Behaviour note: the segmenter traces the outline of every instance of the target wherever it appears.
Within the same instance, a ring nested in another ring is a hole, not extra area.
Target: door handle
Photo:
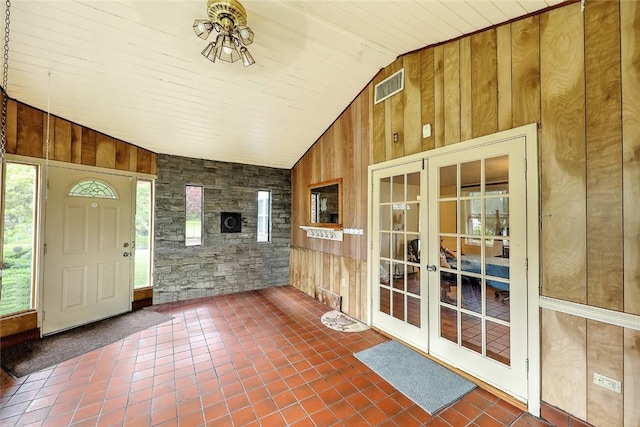
[[[434,272],[438,269],[437,268],[435,265],[428,265],[427,268],[428,271],[430,272]]]
[[[124,252],[123,255],[123,257],[129,257],[131,254],[131,252]]]

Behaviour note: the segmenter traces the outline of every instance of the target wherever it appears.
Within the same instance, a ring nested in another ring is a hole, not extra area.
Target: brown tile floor
[[[13,379],[3,372],[0,377],[0,425],[5,426],[120,426],[201,426],[328,426],[332,425],[363,426],[405,426],[420,425],[443,426],[544,426],[548,425],[483,390],[477,389],[449,407],[432,416],[417,406],[356,359],[353,354],[388,339],[373,331],[349,334],[334,331],[323,326],[319,318],[328,308],[294,288],[283,287],[187,302],[161,305],[155,309],[173,314],[173,320],[148,329],[100,349],[20,379]]]

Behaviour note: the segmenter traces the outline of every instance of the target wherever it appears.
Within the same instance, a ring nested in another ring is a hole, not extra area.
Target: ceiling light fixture
[[[252,65],[255,61],[246,47],[252,43],[254,38],[254,33],[247,25],[247,14],[240,2],[236,0],[207,0],[207,11],[208,19],[196,19],[193,25],[193,29],[198,37],[206,40],[214,29],[217,34],[216,40],[209,43],[201,53],[212,62],[220,61],[232,63],[240,59],[245,67]]]

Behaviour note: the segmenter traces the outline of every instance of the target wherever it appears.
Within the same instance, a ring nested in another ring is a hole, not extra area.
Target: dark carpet
[[[147,328],[172,319],[172,316],[149,310],[138,310],[82,326],[34,341],[28,342],[3,350],[0,356],[0,363],[5,371],[16,377],[21,377],[49,367],[107,345]]]

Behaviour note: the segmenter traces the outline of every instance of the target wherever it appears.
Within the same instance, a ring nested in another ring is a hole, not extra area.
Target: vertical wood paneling
[[[130,152],[128,144],[122,141],[117,140],[116,142],[115,165],[116,169],[123,170],[128,170],[130,161],[129,156],[129,152]]]
[[[392,143],[390,145],[391,149],[390,158],[392,159],[399,158],[404,156],[404,113],[403,92],[394,95],[386,100],[387,105],[386,108],[390,105],[391,117],[391,128],[387,135],[387,139]],[[391,75],[403,68],[403,56],[395,60],[389,68],[389,75]],[[397,142],[394,142],[395,135],[397,135]]]
[[[82,164],[87,165],[96,166],[97,140],[97,133],[90,129],[83,128],[82,133],[81,156],[81,160]]]
[[[527,124],[540,122],[540,49],[539,26],[539,16],[535,15],[512,23],[513,88],[513,126],[517,127]]]
[[[386,161],[385,132],[385,102],[380,102],[380,103],[373,105],[373,133],[372,137],[373,157],[373,163],[380,163]],[[373,87],[384,79],[384,70],[382,70],[373,78]]]
[[[98,134],[96,138],[96,166],[108,168],[115,169],[116,163],[116,145],[114,139],[101,134]]]
[[[472,83],[472,104],[473,114],[472,121],[473,137],[478,137],[497,132],[498,126],[498,115],[497,53],[497,38],[495,28],[471,35]]]
[[[541,327],[544,332],[541,336],[541,348],[542,400],[554,406],[561,408],[579,418],[585,420],[587,415],[586,397],[587,383],[586,374],[587,370],[586,343],[586,319],[558,312],[541,309]]]
[[[16,154],[26,156],[40,158],[44,158],[44,140],[43,135],[44,117],[41,111],[19,103],[17,107],[17,126],[16,149]]]
[[[367,204],[369,199],[368,180],[368,167],[371,158],[370,145],[372,124],[372,90],[370,85],[370,89],[362,92],[360,99],[361,103],[360,108],[361,113],[360,122],[361,125],[358,130],[360,137],[359,141],[365,141],[359,144],[361,150],[360,155],[360,169],[358,185],[359,191],[358,195],[359,199],[358,207],[359,211],[357,227],[364,230],[364,234],[359,237],[359,241],[358,252],[353,255],[354,259],[367,261],[367,246],[368,226],[367,219],[368,209]]]
[[[459,41],[454,41],[444,45],[444,111],[445,126],[444,144],[447,145],[460,142],[460,69],[459,50]]]
[[[459,41],[460,51],[460,58],[459,62],[460,66],[460,138],[463,142],[472,138],[472,119],[473,115],[472,108],[472,77],[471,52],[470,37],[465,37]]]
[[[404,154],[408,155],[417,153],[421,151],[421,114],[422,110],[421,105],[421,95],[420,91],[421,87],[420,76],[420,52],[415,52],[404,56],[405,84],[403,92],[404,128]]]
[[[132,171],[137,171],[137,154],[138,152],[137,147],[129,145],[129,170]]]
[[[542,279],[544,295],[582,303],[586,303],[586,208],[584,118],[584,83],[583,26],[582,15],[579,10],[580,5],[576,3],[548,12],[540,16],[541,39],[542,131],[541,158],[543,169],[541,182],[542,226]]]
[[[82,163],[82,127],[76,124],[72,124],[71,129],[71,146],[70,161],[73,163]]]
[[[56,161],[71,162],[71,130],[72,126],[70,122],[56,117],[52,117],[52,130],[50,138],[50,157]]]
[[[637,404],[640,400],[640,367],[640,331],[624,329],[624,347],[623,351],[624,357],[624,410],[623,414],[625,427],[635,427],[640,419],[640,405]]]
[[[506,24],[496,28],[497,56],[498,101],[498,130],[502,130],[512,129],[512,119],[513,115],[512,100],[512,47],[511,24]]]
[[[640,8],[640,3],[630,1],[621,1],[620,6],[621,28],[623,135],[623,165],[624,235],[624,312],[640,315],[640,178],[640,65]],[[636,396],[640,397],[640,392]]]
[[[342,311],[355,318],[364,321],[366,316],[366,306],[365,302],[367,290],[366,281],[366,262],[313,250],[301,248],[293,246],[290,253],[290,284],[311,296],[315,297],[315,288],[318,286],[339,294],[343,297]]]
[[[586,420],[593,425],[622,426],[623,422],[623,394],[616,393],[593,383],[593,374],[597,373],[622,382],[623,378],[623,333],[623,328],[594,321],[587,319],[587,415]]]
[[[434,124],[432,127],[432,131],[435,135],[435,148],[441,147],[445,145],[445,124],[444,75],[444,47],[440,45],[433,48],[434,76]]]
[[[7,106],[6,129],[6,140],[5,149],[7,153],[16,154],[17,142],[17,103],[12,100],[8,100]]]
[[[143,149],[138,148],[137,159],[137,172],[144,173],[151,173],[152,165],[151,153]],[[84,148],[83,153],[84,155]],[[83,143],[84,146],[84,140]]]
[[[587,274],[588,304],[615,310],[623,310],[623,263],[619,262],[623,259],[622,186],[622,135],[619,4],[615,2],[593,2],[585,12],[585,56],[587,175],[587,243],[588,255]]]
[[[422,125],[431,124],[432,128],[432,132],[431,136],[422,139],[422,151],[433,149],[435,145],[434,125],[435,119],[434,78],[434,49],[430,48],[420,51],[421,67],[421,105]]]

